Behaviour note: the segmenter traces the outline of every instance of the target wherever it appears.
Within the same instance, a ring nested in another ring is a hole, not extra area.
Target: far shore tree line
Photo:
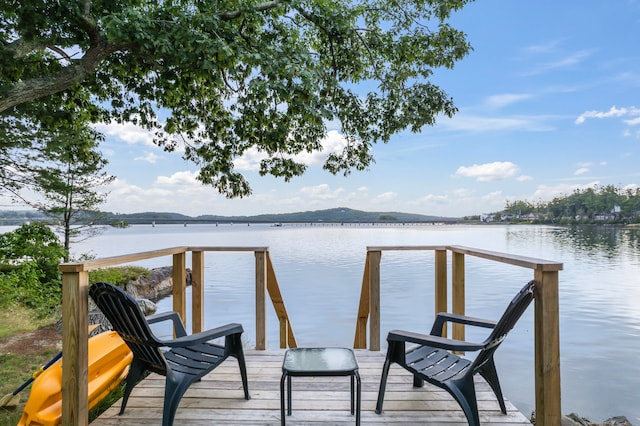
[[[640,188],[622,188],[612,185],[607,185],[574,190],[572,194],[555,198],[548,202],[539,202],[535,203],[525,200],[507,201],[504,210],[494,213],[481,215],[480,220],[487,222],[517,222],[568,224],[606,223],[615,224],[640,223]]]

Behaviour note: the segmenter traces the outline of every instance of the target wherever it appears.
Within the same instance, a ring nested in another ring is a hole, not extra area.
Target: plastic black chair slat
[[[172,369],[174,365],[181,365],[186,366],[190,368],[201,370],[205,370],[212,367],[212,365],[216,366],[216,362],[219,358],[210,360],[206,362],[199,361],[192,358],[188,358],[175,353],[174,351],[169,351],[164,354],[165,358],[167,362],[172,363]]]
[[[192,346],[184,348],[175,348],[170,352],[202,362],[211,362],[216,360],[219,358],[224,356],[224,348],[220,348],[220,351],[210,349],[206,352],[202,351],[199,346],[197,347]]]
[[[446,381],[454,378],[465,371],[469,367],[471,363],[467,360],[463,359],[459,357],[455,357],[448,360],[449,362],[438,364],[438,372],[434,371],[429,372],[432,378],[441,381]]]
[[[189,349],[196,352],[210,356],[218,356],[216,357],[224,356],[225,347],[210,343],[199,343],[201,344],[189,345]]]

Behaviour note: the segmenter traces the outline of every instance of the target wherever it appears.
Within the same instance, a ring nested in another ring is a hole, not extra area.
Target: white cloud
[[[159,156],[151,152],[146,152],[144,156],[135,157],[134,160],[139,160],[154,164],[156,163],[159,157]]]
[[[471,196],[475,191],[468,189],[464,188],[460,188],[452,191],[453,195],[460,198],[466,198]]]
[[[203,186],[196,179],[198,172],[184,171],[176,172],[169,176],[158,176],[153,184],[156,186],[179,186],[190,187],[195,185],[198,186]]]
[[[522,182],[530,181],[533,180],[533,177],[525,175],[520,175],[522,176],[517,177],[517,181]]]
[[[129,184],[126,180],[120,179],[115,179],[106,189],[109,193],[108,201],[104,209],[116,212],[125,212],[129,213],[155,210],[159,205],[159,200],[171,200],[172,190],[154,187],[150,188],[143,188],[137,185]],[[167,203],[166,208],[170,207]]]
[[[574,171],[574,175],[579,176],[577,175],[582,175],[591,171],[591,169],[595,166],[606,166],[608,162],[604,161],[601,161],[597,163],[591,162],[581,162],[577,164],[578,168]]]
[[[567,184],[545,185],[541,185],[537,187],[534,193],[530,198],[536,200],[549,201],[556,197],[571,195],[576,189],[583,190],[589,188],[594,188],[600,185],[600,181],[594,181],[586,184]]]
[[[375,197],[374,202],[381,203],[388,202],[392,201],[397,198],[398,194],[394,192],[385,192]]]
[[[557,40],[556,40],[545,43],[547,44],[535,45],[525,47],[524,51],[528,53],[533,53],[537,54],[542,53],[548,53],[554,51],[554,50],[559,43]]]
[[[320,151],[315,151],[311,153],[305,152],[290,157],[297,161],[309,165],[323,164],[328,156],[332,153],[337,153],[342,151],[347,144],[345,137],[336,130],[330,130],[326,135],[321,142],[322,148]],[[254,171],[259,169],[259,165],[262,160],[269,158],[267,154],[252,147],[241,156],[234,160],[234,167],[240,171]]]
[[[468,167],[462,166],[458,168],[455,174],[456,176],[469,177],[474,178],[480,182],[484,182],[502,180],[515,176],[519,168],[513,162],[494,162],[479,165],[475,164]]]
[[[525,76],[530,76],[544,73],[550,71],[558,69],[566,68],[580,63],[592,55],[593,51],[591,50],[583,50],[577,52],[573,54],[552,62],[548,62],[540,65],[536,67],[533,67],[528,71],[522,74]]]
[[[153,134],[147,130],[141,127],[128,122],[120,124],[113,121],[109,123],[100,123],[95,125],[96,129],[108,136],[111,136],[119,139],[129,144],[136,144],[140,143],[149,146],[156,146],[153,142]]]
[[[486,102],[487,106],[495,108],[500,108],[519,102],[532,98],[534,95],[525,93],[519,94],[515,94],[507,93],[509,94],[504,94],[489,96]]]
[[[575,120],[575,124],[581,124],[585,122],[587,118],[597,118],[599,119],[615,117],[638,117],[631,120],[624,120],[627,124],[631,125],[640,124],[640,109],[635,107],[624,108],[618,108],[614,105],[607,111],[599,111],[595,110],[587,111],[582,114]]]
[[[122,179],[116,179],[104,189],[109,192],[107,203],[103,206],[106,211],[125,213],[130,213],[148,211],[160,211],[175,212],[193,215],[209,213],[220,210],[222,205],[229,208],[233,208],[232,201],[226,199],[213,188],[202,184],[196,180],[197,172],[184,171],[174,173],[168,176],[157,176],[150,185],[144,187],[130,183]]]
[[[487,117],[475,116],[462,113],[458,113],[453,118],[439,121],[437,126],[443,128],[450,130],[477,132],[484,132],[507,131],[517,130],[522,131],[533,131],[537,132],[554,130],[554,127],[548,124],[549,116],[534,116],[494,117]]]
[[[493,205],[497,205],[504,206],[505,202],[505,197],[502,192],[503,191],[494,191],[484,195],[481,197],[484,202],[487,202]]]
[[[335,199],[344,192],[344,189],[340,188],[332,190],[328,184],[320,184],[320,185],[305,187],[302,188],[297,192],[301,195],[308,198],[325,200],[330,199]]]
[[[250,147],[241,157],[235,158],[233,162],[235,170],[242,171],[255,171],[259,169],[259,165],[262,160],[268,157],[265,152],[260,152],[256,147]]]
[[[443,204],[447,204],[449,201],[449,197],[446,195],[429,194],[419,198],[412,202],[407,203],[413,205],[421,205],[438,204],[442,205]]]
[[[322,150],[310,153],[304,152],[299,154],[294,157],[297,161],[300,161],[308,165],[323,164],[328,156],[332,153],[339,153],[347,146],[347,142],[344,136],[336,130],[330,130],[326,135],[321,142]]]

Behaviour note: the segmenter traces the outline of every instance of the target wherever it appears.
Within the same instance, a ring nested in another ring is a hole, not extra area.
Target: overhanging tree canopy
[[[457,111],[450,96],[428,80],[436,67],[450,68],[471,50],[464,34],[446,23],[451,13],[471,0],[246,0],[166,0],[162,1],[116,0],[0,0],[0,137],[9,139],[18,126],[47,130],[66,120],[112,120],[133,122],[155,132],[155,142],[169,151],[184,144],[184,157],[200,166],[199,179],[231,197],[247,195],[251,190],[245,178],[233,168],[233,160],[253,147],[265,155],[259,172],[289,179],[304,172],[305,166],[293,160],[292,155],[320,150],[328,121],[338,122],[348,143],[342,153],[330,155],[323,167],[333,173],[347,173],[352,169],[365,169],[371,162],[371,145],[388,141],[392,135],[407,128],[413,131],[434,123],[438,114],[450,116]]]

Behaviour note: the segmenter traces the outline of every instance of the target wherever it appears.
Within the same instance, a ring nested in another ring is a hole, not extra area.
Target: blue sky
[[[474,51],[451,70],[437,70],[433,80],[451,95],[460,111],[452,120],[442,116],[435,127],[425,128],[420,134],[404,133],[395,136],[390,143],[374,146],[375,163],[366,172],[353,172],[349,177],[335,176],[321,170],[321,156],[308,157],[309,172],[288,183],[272,177],[260,177],[255,170],[256,156],[239,159],[235,166],[250,180],[254,194],[246,199],[230,200],[195,182],[196,167],[182,160],[179,153],[166,153],[151,144],[151,136],[133,127],[102,127],[108,137],[103,149],[110,163],[106,171],[117,176],[103,209],[111,212],[172,211],[194,216],[202,214],[242,215],[290,212],[342,207],[371,211],[399,211],[433,215],[460,216],[500,211],[508,200],[548,201],[556,196],[569,194],[576,188],[611,184],[622,187],[637,187],[640,183],[640,0],[479,0],[453,15],[452,24],[466,33]],[[326,147],[339,146],[342,140],[336,128],[330,127]]]

